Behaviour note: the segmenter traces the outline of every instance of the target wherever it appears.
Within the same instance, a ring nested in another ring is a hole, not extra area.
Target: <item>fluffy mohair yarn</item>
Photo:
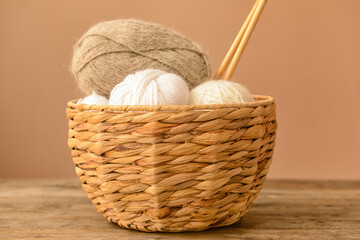
[[[90,28],[75,45],[72,63],[72,71],[80,88],[85,94],[89,94],[94,91],[103,96],[108,97],[112,88],[120,82],[128,75],[144,69],[158,69],[175,74],[182,77],[186,82],[190,89],[209,79],[211,72],[208,58],[202,51],[199,46],[172,29],[156,24],[139,20],[131,19],[122,19],[110,21],[102,22]]]
[[[109,105],[181,105],[188,104],[189,96],[189,90],[184,80],[180,77],[174,74],[155,69],[147,69],[127,76],[124,80],[114,87],[110,94]]]
[[[97,105],[107,105],[108,103],[108,99],[104,97],[97,94],[95,93],[97,92],[93,91],[92,94],[84,98],[79,99],[77,103],[80,104]]]
[[[189,101],[191,105],[219,104],[234,103],[239,103],[250,102],[255,101],[247,88],[238,83],[222,80],[211,80],[201,84],[193,89],[190,93],[190,99]]]

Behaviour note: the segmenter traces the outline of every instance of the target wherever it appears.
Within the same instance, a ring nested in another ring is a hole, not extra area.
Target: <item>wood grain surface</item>
[[[95,239],[132,239],[136,240],[145,239],[208,239],[331,239],[360,239],[360,181],[278,181],[270,180],[266,182],[264,188],[246,216],[241,221],[228,227],[217,228],[199,232],[171,233],[146,233],[123,229],[113,224],[108,223],[96,210],[81,188],[78,179],[25,179],[21,180],[0,180],[0,239]]]

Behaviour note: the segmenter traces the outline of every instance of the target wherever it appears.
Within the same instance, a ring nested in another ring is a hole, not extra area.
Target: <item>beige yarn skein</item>
[[[221,104],[253,102],[254,100],[248,89],[242,85],[238,83],[225,80],[211,80],[203,83],[194,88],[190,93],[190,97],[189,101],[191,105]]]
[[[190,89],[209,79],[211,74],[209,61],[207,57],[197,45],[177,32],[169,28],[156,24],[139,20],[131,19],[121,19],[100,23],[90,28],[75,45],[72,64],[72,71],[81,90],[88,96],[93,91],[103,96],[108,97],[113,87],[122,81],[128,75],[146,69],[158,69],[181,76],[185,81]]]

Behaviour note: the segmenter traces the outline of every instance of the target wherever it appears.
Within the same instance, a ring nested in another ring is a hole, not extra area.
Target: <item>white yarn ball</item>
[[[92,95],[86,97],[78,100],[77,104],[81,104],[96,105],[107,105],[108,103],[108,99],[102,96],[95,93],[93,90]]]
[[[210,80],[199,85],[193,89],[190,93],[190,104],[193,105],[219,104],[234,103],[239,103],[250,102],[255,101],[247,88],[238,83],[233,82],[224,80]]]
[[[157,69],[147,69],[129,75],[112,89],[109,99],[109,105],[184,105],[188,104],[189,94],[189,90],[185,81],[180,77],[174,74],[165,72]]]

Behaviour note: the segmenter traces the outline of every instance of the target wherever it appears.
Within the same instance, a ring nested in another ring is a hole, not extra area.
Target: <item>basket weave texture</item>
[[[151,232],[167,232],[198,231],[213,227],[229,225],[239,220],[248,210],[251,204],[260,192],[272,160],[276,128],[275,106],[273,98],[265,96],[254,96],[255,102],[249,103],[209,105],[161,106],[91,106],[70,101],[66,111],[69,122],[69,137],[68,142],[77,174],[85,191],[97,209],[107,220],[125,228]]]

